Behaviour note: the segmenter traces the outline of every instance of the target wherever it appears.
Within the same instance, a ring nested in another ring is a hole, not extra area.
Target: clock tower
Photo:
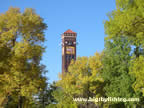
[[[76,41],[77,33],[76,33],[69,29],[70,30],[68,30],[62,34],[62,75],[63,77],[64,73],[68,71],[68,67],[72,59],[75,60],[76,60]]]

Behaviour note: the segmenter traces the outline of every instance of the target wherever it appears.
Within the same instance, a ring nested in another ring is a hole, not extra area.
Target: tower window
[[[72,45],[72,41],[69,41],[68,45]]]

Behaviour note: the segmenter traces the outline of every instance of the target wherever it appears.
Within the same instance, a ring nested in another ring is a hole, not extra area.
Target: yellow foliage
[[[89,91],[94,94],[95,94],[94,97],[98,95],[98,94],[102,94],[101,91],[96,90],[100,87],[103,82],[103,80],[101,76],[102,65],[101,61],[102,57],[102,54],[98,53],[95,54],[95,55],[88,58],[89,57],[78,57],[76,61],[72,61],[68,69],[68,71],[62,79],[57,82],[57,86],[61,87],[64,91],[64,92],[76,97],[80,96],[85,97],[87,95],[87,91]]]

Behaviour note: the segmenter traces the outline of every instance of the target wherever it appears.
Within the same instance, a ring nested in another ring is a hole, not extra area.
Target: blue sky
[[[104,23],[103,25],[104,20],[108,19],[107,17],[107,13],[110,12],[115,9],[115,0],[1,0],[0,5],[0,13],[3,13],[8,10],[9,7],[19,7],[22,11],[26,8],[31,8],[35,9],[37,14],[38,14],[43,18],[45,23],[48,25],[48,29],[45,32],[45,36],[47,41],[45,43],[46,48],[46,52],[43,54],[43,58],[42,63],[46,65],[46,70],[47,68],[48,72],[46,75],[49,79],[49,83],[50,82],[58,80],[58,73],[61,73],[61,64],[62,60],[61,55],[61,45],[60,47],[61,39],[61,34],[67,30],[68,29],[70,29],[77,33],[77,42],[79,43],[77,46],[77,56],[93,56],[96,51],[101,52],[104,48],[104,37],[106,36],[104,32]]]

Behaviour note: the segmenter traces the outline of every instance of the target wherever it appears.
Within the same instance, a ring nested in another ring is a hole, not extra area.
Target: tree
[[[54,92],[58,89],[55,82],[51,83],[53,84],[48,84],[48,86],[41,91],[39,93],[36,103],[37,103],[37,107],[40,108],[45,108],[47,106],[51,105],[52,103],[52,105],[57,103],[56,99],[54,98],[53,93]]]
[[[21,106],[29,108],[23,104],[29,105],[32,100],[33,100],[33,96],[41,89],[45,87],[46,83],[46,77],[42,76],[44,75],[42,74],[46,72],[44,68],[45,66],[40,64],[41,57],[43,52],[44,52],[44,48],[42,44],[45,40],[44,33],[44,31],[47,27],[45,23],[43,23],[43,19],[38,15],[37,15],[33,9],[27,9],[22,13],[21,13],[19,8],[13,8],[11,7],[7,12],[0,15],[0,52],[1,50],[0,59],[0,89],[1,87],[0,94],[0,106],[4,106],[4,104],[9,105],[9,98],[12,98],[14,102],[18,104],[19,108],[23,107]]]
[[[130,68],[130,72],[128,72],[136,78],[135,81],[132,86],[135,91],[135,92],[139,94],[140,102],[141,107],[144,103],[143,104],[144,96],[144,81],[143,83],[144,79],[143,77],[144,75],[144,65],[143,60],[144,62],[144,57],[142,56],[138,57],[140,58],[134,58],[131,62],[131,64],[129,68]]]
[[[134,81],[134,79],[133,77],[129,75],[129,68],[131,57],[130,53],[131,51],[131,47],[127,38],[125,37],[115,37],[112,41],[108,40],[105,41],[105,45],[104,54],[102,61],[103,67],[102,75],[104,80],[106,84],[106,85],[104,88],[105,92],[107,97],[114,97],[127,98],[131,98],[135,96],[134,89],[133,91],[132,87],[131,87]],[[111,104],[117,104],[117,108],[118,106],[123,105],[120,107],[124,107],[130,105],[129,103],[113,103]],[[114,106],[116,107],[115,105]]]
[[[130,53],[135,56],[132,59],[132,60],[128,68],[130,68],[131,71],[129,72],[131,73],[130,76],[133,75],[134,79],[133,81],[136,82],[132,85],[135,85],[138,80],[139,79],[133,71],[133,70],[138,69],[135,67],[135,69],[131,66],[134,66],[135,60],[139,65],[139,66],[137,65],[138,68],[140,65],[137,59],[144,54],[144,34],[143,30],[144,26],[144,4],[143,0],[116,0],[116,9],[111,12],[108,16],[109,16],[109,20],[105,21],[105,33],[108,35],[105,39],[108,41],[112,41],[118,37],[125,37],[129,42],[129,44],[132,49]],[[135,92],[140,99],[141,97],[141,101],[143,101],[143,96],[136,90],[134,86],[132,87],[138,92]],[[140,103],[138,104],[142,104],[144,103]],[[138,73],[140,72],[141,74],[140,70]]]
[[[131,44],[132,45],[135,47],[134,53],[136,57],[139,57],[141,49],[143,49],[144,37],[144,30],[143,32],[144,24],[144,4],[143,0],[116,0],[116,10],[113,10],[109,15],[109,20],[105,21],[105,32],[108,36],[107,35],[106,39],[113,39],[114,37],[118,37],[122,36],[127,37]]]
[[[49,104],[46,108],[77,108],[77,104],[73,101],[73,98],[71,94],[70,96],[67,92],[66,94],[66,90],[65,92],[62,88],[58,87],[55,91],[52,92],[52,95],[56,101],[57,102]]]
[[[103,79],[101,77],[102,64],[101,61],[102,54],[96,53],[95,56],[87,57],[78,57],[76,61],[71,61],[71,63],[66,74],[62,79],[63,80],[58,81],[57,84],[62,90],[65,94],[66,96],[70,98],[71,96],[71,99],[76,98],[87,98],[88,101],[89,97],[99,97],[104,95],[103,90],[102,90],[104,85],[103,83]],[[79,107],[79,105],[85,104],[85,107],[91,104],[93,104],[94,102],[91,103],[87,101],[88,102],[82,103],[77,103]],[[94,104],[102,104],[100,103],[96,103]],[[73,101],[72,99],[71,101]]]

